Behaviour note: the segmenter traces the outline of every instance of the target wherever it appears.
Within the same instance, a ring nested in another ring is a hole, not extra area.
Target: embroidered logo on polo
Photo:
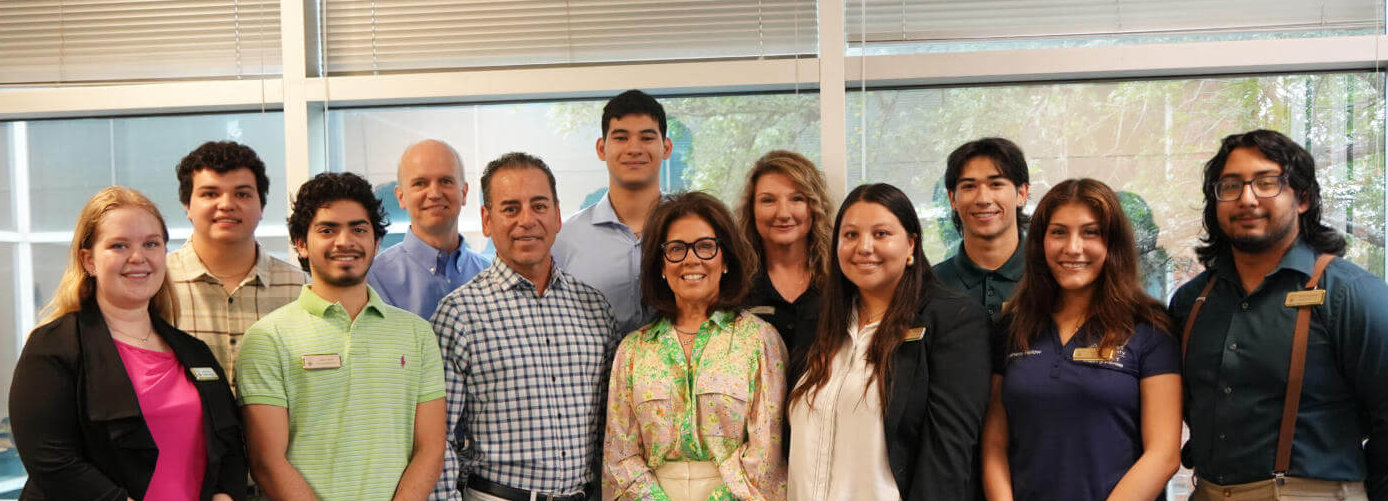
[[[1037,355],[1042,354],[1042,350],[1031,350],[1021,351],[1009,353],[1007,356],[1008,361]]]

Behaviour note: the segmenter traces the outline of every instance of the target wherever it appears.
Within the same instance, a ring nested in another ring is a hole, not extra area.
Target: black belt
[[[468,477],[467,487],[477,491],[511,501],[531,501],[533,493],[535,500],[544,501],[584,501],[588,498],[584,492],[568,495],[555,495],[529,491],[510,487],[490,481],[479,476],[474,475]]]

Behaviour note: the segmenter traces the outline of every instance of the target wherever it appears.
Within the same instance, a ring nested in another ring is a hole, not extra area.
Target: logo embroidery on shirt
[[[400,366],[403,367],[406,365],[406,359],[404,355],[402,355],[400,359]]]

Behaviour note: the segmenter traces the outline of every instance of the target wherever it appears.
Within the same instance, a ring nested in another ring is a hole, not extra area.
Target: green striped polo
[[[289,423],[288,459],[323,501],[390,499],[412,454],[414,418],[417,404],[444,397],[443,371],[436,338],[429,323],[409,312],[385,304],[374,290],[368,288],[369,302],[354,322],[340,304],[326,302],[305,284],[297,300],[271,313],[247,328],[237,365],[240,405],[263,404],[287,408]],[[305,363],[332,366],[334,354],[340,362],[339,368],[304,369]]]

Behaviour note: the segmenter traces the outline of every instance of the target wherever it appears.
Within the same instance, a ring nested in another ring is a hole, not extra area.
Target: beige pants
[[[705,501],[713,491],[723,484],[722,480],[716,465],[712,462],[696,462],[680,461],[666,463],[656,470],[655,474],[663,490],[672,501]]]
[[[1341,482],[1288,477],[1281,486],[1272,479],[1256,482],[1223,486],[1197,478],[1195,491],[1190,500],[1195,501],[1290,501],[1334,500],[1369,501],[1362,482]]]

